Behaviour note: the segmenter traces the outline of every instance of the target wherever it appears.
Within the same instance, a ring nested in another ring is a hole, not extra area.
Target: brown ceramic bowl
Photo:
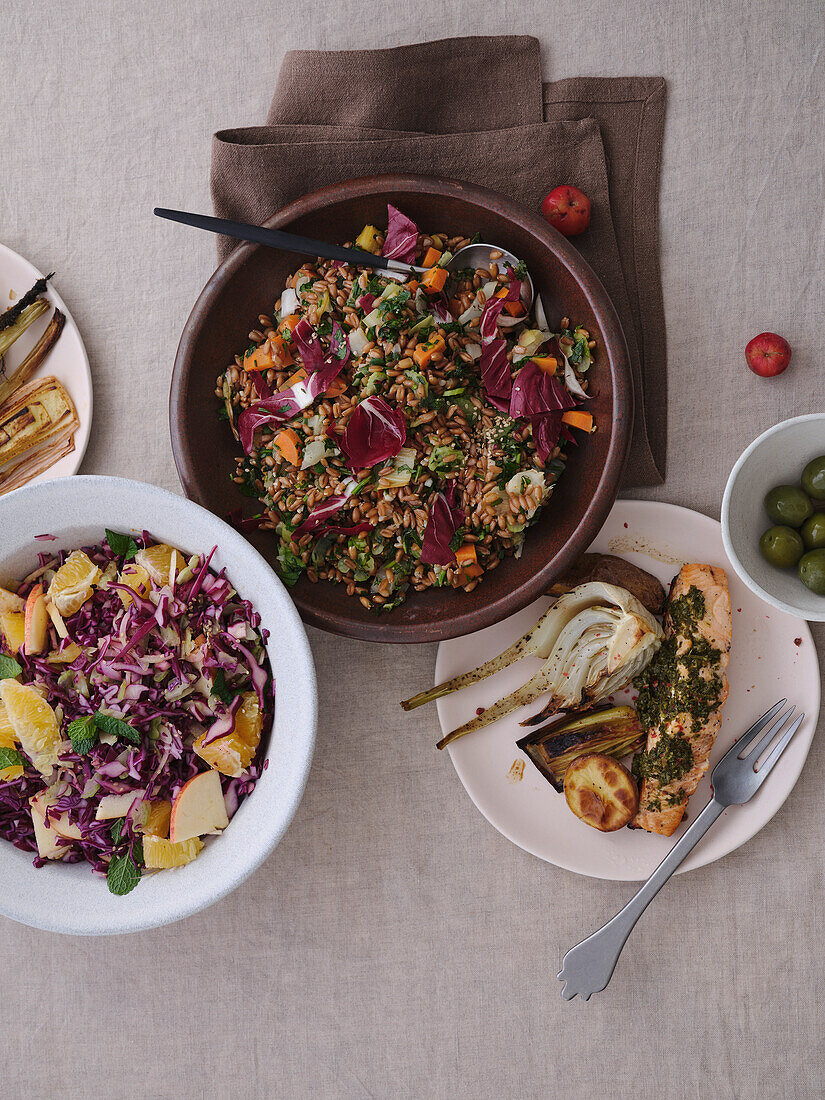
[[[596,418],[599,430],[568,450],[568,465],[538,523],[529,530],[521,558],[508,558],[473,591],[435,589],[411,594],[399,608],[386,614],[370,612],[338,585],[301,579],[291,594],[305,622],[348,637],[385,642],[432,642],[473,632],[515,613],[541,594],[588,546],[601,527],[615,499],[630,440],[633,408],[632,381],[625,342],[616,312],[598,278],[574,248],[541,218],[494,192],[455,181],[419,176],[386,175],[349,181],[313,192],[286,206],[266,224],[330,242],[352,240],[366,223],[385,224],[387,201],[394,203],[422,227],[464,233],[505,247],[526,261],[552,327],[565,315],[588,328],[598,343],[596,360],[589,374],[592,396],[588,406]],[[240,506],[251,515],[253,502],[241,495],[232,480],[239,447],[224,424],[216,419],[215,379],[244,347],[260,313],[269,314],[287,276],[303,262],[303,257],[244,243],[215,271],[196,303],[184,329],[176,357],[170,395],[171,438],[177,468],[186,496],[222,517]],[[271,563],[276,560],[274,534],[257,530],[246,536]]]

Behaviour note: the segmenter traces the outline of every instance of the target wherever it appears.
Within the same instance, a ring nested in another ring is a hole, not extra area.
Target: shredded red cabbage
[[[260,617],[251,604],[239,596],[224,573],[209,569],[210,556],[200,555],[191,560],[173,587],[151,580],[144,596],[116,581],[98,587],[77,612],[64,619],[69,636],[61,641],[51,627],[48,651],[40,655],[17,654],[22,682],[42,688],[66,735],[53,775],[44,778],[27,760],[22,777],[0,782],[0,835],[24,851],[37,852],[29,800],[48,787],[54,800],[46,811],[48,820],[65,812],[83,837],[68,842],[63,862],[89,862],[96,871],[105,873],[112,858],[134,848],[138,825],[134,818],[143,801],[173,800],[184,784],[208,765],[194,753],[193,742],[238,707],[242,692],[254,690],[262,707],[265,730],[272,713],[274,687],[267,663]],[[96,740],[90,750],[79,754],[68,737],[68,723],[101,711],[130,724],[140,742]],[[263,743],[246,771],[239,778],[220,776],[229,818],[262,773]],[[112,820],[94,820],[102,795],[134,793],[136,798],[115,839]],[[123,569],[123,563],[105,542],[82,549],[101,570]],[[79,652],[69,662],[57,663],[53,658],[77,645]],[[64,551],[42,563],[56,570],[69,554]],[[135,539],[141,549],[155,542],[146,532]],[[17,593],[25,599],[35,581],[20,585]],[[125,608],[119,594],[130,596]],[[48,862],[36,855],[35,866]]]
[[[414,263],[418,234],[418,229],[415,223],[391,204],[388,204],[388,227],[382,251],[382,255],[386,258],[396,259],[409,264]]]

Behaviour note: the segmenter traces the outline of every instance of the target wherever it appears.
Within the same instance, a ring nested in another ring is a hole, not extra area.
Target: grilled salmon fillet
[[[634,774],[642,780],[639,809],[632,825],[667,836],[672,835],[684,815],[688,800],[708,768],[710,753],[721,723],[721,709],[728,695],[727,668],[732,632],[730,599],[725,571],[707,564],[685,564],[671,586],[665,617],[665,641],[638,680],[637,712],[648,735],[646,749],[634,759]]]

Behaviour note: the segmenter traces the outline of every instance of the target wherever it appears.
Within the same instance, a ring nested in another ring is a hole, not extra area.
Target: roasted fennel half
[[[562,710],[570,710],[594,703],[627,685],[646,665],[661,642],[662,630],[652,615],[627,590],[601,582],[589,582],[559,598],[542,616],[534,627],[498,656],[472,670],[405,701],[400,705],[408,710],[473,684],[528,656],[543,660],[542,667],[519,688],[487,708],[464,725],[448,733],[437,745],[442,748],[468,733],[482,728],[545,695],[549,697],[537,720]]]

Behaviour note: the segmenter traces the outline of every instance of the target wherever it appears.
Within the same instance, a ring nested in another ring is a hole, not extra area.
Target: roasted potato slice
[[[638,808],[639,794],[636,782],[630,772],[614,758],[603,754],[591,753],[577,758],[568,766],[564,779],[564,792],[567,803],[572,812],[585,823],[603,832],[615,831],[627,825],[633,818]]]
[[[558,578],[548,590],[548,595],[563,595],[581,584],[593,581],[600,581],[623,588],[635,596],[646,609],[656,615],[662,612],[666,595],[665,589],[656,577],[626,560],[617,556],[592,553],[586,553],[579,558],[567,572]]]

